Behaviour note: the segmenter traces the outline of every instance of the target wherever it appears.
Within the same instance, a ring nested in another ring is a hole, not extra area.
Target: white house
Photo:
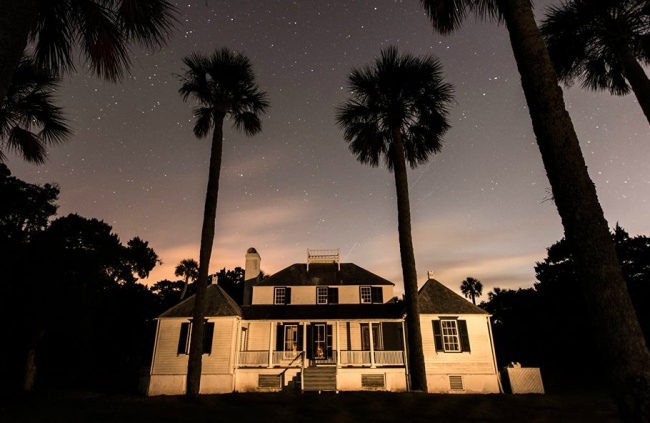
[[[394,284],[352,263],[340,263],[338,250],[308,250],[307,263],[294,264],[265,279],[260,279],[260,256],[253,247],[246,253],[244,304],[239,306],[217,285],[209,285],[201,386],[201,393],[218,393],[293,389],[307,391],[383,390],[404,391],[408,389],[408,357],[406,353],[404,308],[393,296]],[[422,328],[429,392],[500,392],[488,314],[430,278],[420,291]],[[159,316],[156,338],[147,391],[147,395],[182,394],[185,390],[190,328],[194,297],[191,297]]]

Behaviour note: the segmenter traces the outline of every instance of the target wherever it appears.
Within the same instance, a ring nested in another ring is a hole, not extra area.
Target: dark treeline
[[[533,288],[513,290],[495,288],[488,296],[488,302],[482,302],[480,306],[493,315],[492,319],[497,357],[500,367],[514,361],[528,367],[541,367],[543,375],[551,381],[563,384],[585,385],[595,383],[607,383],[600,369],[604,366],[600,361],[591,323],[586,311],[572,256],[566,241],[562,239],[548,248],[548,256],[541,262],[537,262],[535,268],[537,281]],[[635,310],[646,339],[650,339],[650,238],[645,236],[630,236],[624,229],[617,225],[612,234]]]
[[[56,185],[46,184],[42,186],[27,183],[11,176],[9,169],[0,162],[0,268],[2,272],[2,294],[0,298],[0,317],[4,323],[2,347],[0,351],[0,390],[5,391],[28,390],[34,387],[56,387],[133,393],[137,388],[140,369],[148,364],[152,352],[155,329],[155,317],[180,301],[183,281],[160,281],[150,288],[137,281],[145,278],[160,260],[148,243],[137,237],[123,243],[108,224],[102,221],[73,214],[55,218],[59,190]],[[219,281],[234,298],[238,298],[243,287],[243,269],[219,271]],[[195,287],[191,283],[188,295],[193,293]]]

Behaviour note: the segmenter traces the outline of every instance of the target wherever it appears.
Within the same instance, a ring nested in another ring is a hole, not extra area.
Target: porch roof
[[[375,274],[352,263],[341,263],[341,267],[339,272],[337,263],[310,263],[308,272],[307,265],[303,263],[296,263],[259,282],[254,286],[291,286],[324,285],[387,285],[394,286],[393,283]]]
[[[207,302],[206,312],[205,317],[230,316],[241,316],[242,312],[239,306],[222,288],[217,285],[209,285],[206,292]],[[159,317],[189,317],[193,316],[195,294],[185,300],[161,314]]]
[[[251,305],[242,307],[243,318],[247,320],[321,320],[372,319],[402,319],[404,312],[403,305],[398,303],[385,303],[383,304],[338,304],[316,305]]]
[[[435,279],[429,279],[419,291],[419,305],[421,314],[489,314],[484,310],[474,305]]]

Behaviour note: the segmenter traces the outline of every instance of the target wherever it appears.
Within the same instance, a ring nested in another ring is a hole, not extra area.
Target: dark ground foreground
[[[416,393],[312,393],[251,393],[202,396],[194,401],[179,397],[152,397],[100,394],[65,391],[52,391],[17,397],[0,398],[0,423],[40,422],[55,423],[91,422],[96,423],[112,422],[127,423],[218,422],[255,423],[272,422],[335,423],[358,422],[425,422],[429,423],[460,422],[587,422],[591,423],[618,422],[616,407],[607,395],[598,393],[555,394],[547,395],[432,395]]]

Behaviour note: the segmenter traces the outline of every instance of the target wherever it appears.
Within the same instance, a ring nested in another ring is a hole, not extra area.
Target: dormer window
[[[372,303],[372,291],[370,286],[361,286],[360,289],[360,302],[363,303]]]
[[[328,287],[318,287],[316,288],[317,294],[317,304],[327,304],[328,302]]]
[[[360,286],[360,301],[362,304],[383,303],[383,291],[381,287]]]
[[[278,287],[274,288],[274,304],[278,305],[279,304],[290,304],[291,300],[291,292],[290,288],[286,287]]]

